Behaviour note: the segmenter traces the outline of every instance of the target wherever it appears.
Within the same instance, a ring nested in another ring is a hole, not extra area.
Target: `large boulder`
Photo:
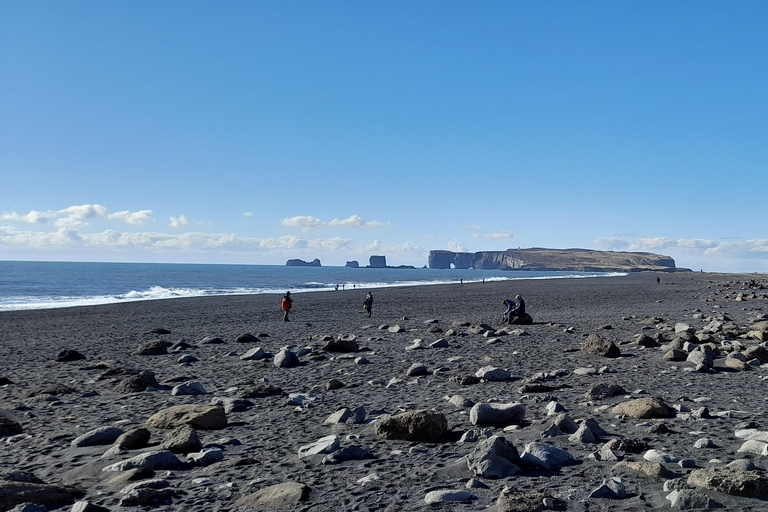
[[[506,478],[520,473],[520,468],[516,465],[520,463],[520,457],[517,450],[506,438],[499,436],[492,436],[478,442],[475,448],[467,457],[467,463],[468,467],[476,476],[480,476],[486,478]]]
[[[115,388],[117,392],[126,393],[144,392],[148,387],[152,387],[156,388],[160,386],[153,371],[148,370],[144,370],[136,374],[129,375],[117,384]]]
[[[177,405],[163,410],[156,413],[147,420],[147,425],[152,427],[166,429],[172,429],[185,424],[201,430],[209,430],[225,428],[227,425],[227,418],[223,407],[216,406],[194,405]]]
[[[144,343],[139,346],[134,354],[141,355],[163,355],[168,353],[167,350],[172,344],[169,342],[157,339],[155,340],[151,340]]]
[[[514,403],[480,403],[476,404],[471,408],[469,419],[472,424],[478,426],[484,426],[505,427],[511,425],[520,425],[525,418],[526,408],[523,403]]]
[[[196,452],[202,449],[202,445],[195,429],[189,425],[184,424],[178,427],[166,434],[162,442],[161,447],[174,453],[185,453]]]
[[[672,410],[661,397],[649,397],[631,400],[617,405],[612,409],[612,413],[624,415],[639,419],[656,418],[665,418],[670,417]]]
[[[273,485],[262,489],[254,493],[248,494],[241,497],[235,502],[235,507],[240,507],[257,509],[290,507],[294,507],[300,503],[308,500],[311,490],[307,485],[299,482],[284,482],[279,484]]]
[[[328,342],[322,349],[323,350],[331,352],[354,352],[360,349],[357,343],[354,339],[344,338],[334,339]]]
[[[526,444],[523,454],[521,456],[521,460],[529,464],[534,465],[546,470],[556,470],[564,466],[577,464],[576,459],[568,452],[560,448],[553,446],[534,442]]]
[[[9,410],[0,409],[0,436],[10,436],[20,434],[23,432],[23,428],[14,415]]]
[[[120,472],[136,468],[142,468],[152,470],[170,470],[182,468],[184,465],[172,452],[165,450],[154,451],[146,452],[126,460],[104,467],[101,471],[108,472]]]
[[[606,340],[600,336],[592,333],[582,344],[582,351],[589,354],[610,358],[616,358],[621,356],[620,349],[613,342]]]
[[[376,432],[379,437],[386,439],[396,439],[409,441],[434,442],[440,442],[447,431],[447,420],[442,413],[432,410],[423,409],[381,418],[376,422]]]
[[[754,471],[737,469],[730,467],[715,467],[711,468],[694,470],[690,474],[687,481],[689,485],[703,488],[732,495],[761,499],[768,499],[768,478],[762,474]]]

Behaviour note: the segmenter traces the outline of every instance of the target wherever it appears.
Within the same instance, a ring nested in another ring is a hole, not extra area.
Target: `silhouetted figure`
[[[372,293],[368,292],[364,301],[363,306],[367,314],[367,317],[371,318],[372,312],[372,306],[373,300]]]
[[[658,277],[656,278],[657,284],[660,284],[660,277]]]

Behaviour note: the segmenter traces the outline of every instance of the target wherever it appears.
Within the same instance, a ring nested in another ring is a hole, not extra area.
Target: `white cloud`
[[[15,222],[23,222],[33,224],[42,224],[47,223],[49,219],[56,217],[56,213],[51,211],[42,212],[35,209],[24,215],[13,212],[4,213],[0,216],[0,220]]]
[[[107,215],[110,220],[120,220],[132,225],[142,225],[146,222],[152,220],[153,210],[143,210],[132,212],[128,210],[124,210]]]
[[[475,232],[477,233],[473,233],[472,238],[479,239],[490,239],[494,240],[505,239],[509,239],[513,238],[513,234],[509,232],[499,232],[484,234],[479,233]]]
[[[464,229],[470,231],[482,231],[483,229],[484,228],[480,225],[474,224],[475,225],[470,225],[464,226]]]
[[[469,252],[466,246],[462,241],[456,240],[451,240],[447,242],[447,250],[454,252]]]
[[[601,237],[593,240],[596,246],[597,247],[604,250],[617,251],[626,251],[629,247],[630,243],[623,239],[614,237]]]
[[[170,226],[176,228],[189,224],[189,223],[188,219],[183,215],[178,216],[180,217],[171,217],[170,220]]]
[[[64,216],[81,221],[96,217],[105,217],[107,213],[107,209],[103,205],[97,204],[87,204],[83,205],[74,205],[58,211],[57,213]]]
[[[322,226],[324,224],[321,220],[311,216],[293,216],[295,217],[285,218],[281,221],[281,225],[285,227],[300,228],[306,230],[317,228]]]
[[[320,219],[310,216],[297,216],[281,219],[281,225],[285,227],[300,228],[306,231],[318,228],[330,227],[353,228],[359,229],[364,228],[377,228],[383,226],[383,223],[376,221],[366,221],[357,215],[352,215],[345,219],[341,219],[335,218],[328,222],[325,222]]]
[[[242,216],[246,218],[252,218],[254,214],[253,213],[253,212],[248,211],[243,213]]]

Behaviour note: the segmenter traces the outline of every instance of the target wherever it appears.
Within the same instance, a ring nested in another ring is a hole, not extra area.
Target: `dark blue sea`
[[[538,278],[570,278],[621,275],[604,273],[468,270],[348,268],[344,267],[296,267],[264,265],[171,264],[0,261],[0,311],[52,308],[186,297],[290,292],[295,293],[332,290],[338,285],[343,290],[404,286],[478,282]]]

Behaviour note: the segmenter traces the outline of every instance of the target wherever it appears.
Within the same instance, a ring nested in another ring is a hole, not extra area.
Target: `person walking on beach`
[[[371,292],[368,292],[364,301],[363,306],[366,312],[368,317],[370,318],[372,313],[372,309],[373,297]]]
[[[290,291],[287,291],[282,300],[281,306],[284,312],[283,317],[284,321],[289,321],[288,315],[291,308],[293,300],[290,295]]]

